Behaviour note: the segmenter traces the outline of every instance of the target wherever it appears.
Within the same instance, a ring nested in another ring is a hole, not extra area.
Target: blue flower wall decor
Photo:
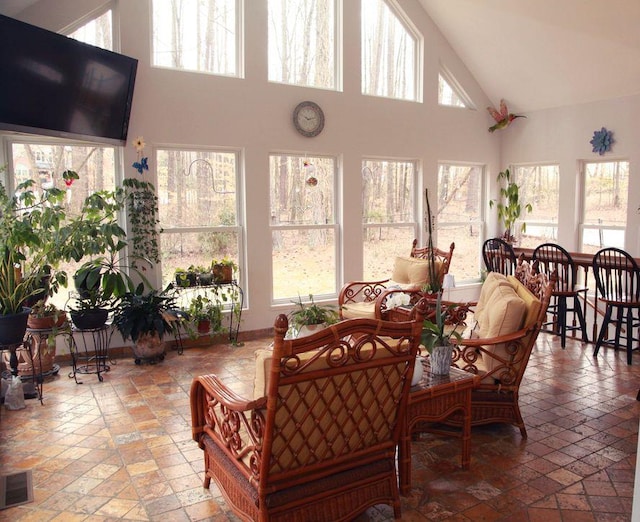
[[[592,151],[596,152],[600,155],[604,155],[604,153],[611,150],[611,146],[614,141],[612,137],[612,131],[608,131],[605,127],[602,127],[601,130],[594,131],[594,135],[590,142],[592,146]]]

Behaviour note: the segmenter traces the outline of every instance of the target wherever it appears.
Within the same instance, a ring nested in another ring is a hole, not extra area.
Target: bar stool
[[[567,331],[581,330],[582,334],[582,342],[588,342],[586,322],[580,300],[580,295],[586,300],[587,286],[577,286],[577,269],[571,256],[562,246],[552,243],[544,243],[535,248],[532,257],[539,262],[539,271],[550,274],[555,270],[559,276],[547,311],[552,315],[553,320],[543,325],[545,327],[552,326],[550,331],[561,336],[561,348],[565,348]],[[570,312],[574,315],[571,325],[568,324],[567,317]]]
[[[605,305],[605,313],[603,321],[593,354],[595,358],[602,344],[608,344],[617,349],[621,339],[626,339],[627,365],[632,363],[632,344],[639,339],[633,335],[634,328],[640,325],[638,320],[634,318],[634,313],[640,309],[640,275],[637,263],[627,252],[617,248],[610,247],[602,249],[595,254],[593,260],[593,271],[600,299]],[[608,331],[608,327],[612,322],[615,326],[615,339],[605,339]],[[611,319],[615,309],[616,315],[615,319]],[[623,324],[625,325],[625,332],[621,332]]]
[[[488,272],[497,272],[506,275],[513,275],[517,264],[517,258],[511,245],[500,238],[492,238],[485,241],[482,248],[483,259]]]

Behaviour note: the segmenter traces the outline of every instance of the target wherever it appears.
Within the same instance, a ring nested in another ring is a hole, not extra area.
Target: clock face
[[[293,122],[297,131],[304,136],[309,137],[317,136],[322,130],[324,126],[324,115],[322,110],[316,103],[309,101],[304,101],[297,105],[293,114]]]

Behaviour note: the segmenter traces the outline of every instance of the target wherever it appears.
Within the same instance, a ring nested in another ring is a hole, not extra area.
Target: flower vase
[[[451,343],[443,346],[434,346],[430,356],[430,363],[431,373],[435,375],[448,375],[450,372],[452,357],[452,348]]]

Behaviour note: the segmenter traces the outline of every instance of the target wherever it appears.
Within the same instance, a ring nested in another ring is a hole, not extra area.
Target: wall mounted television
[[[77,41],[73,39],[5,16],[0,15],[0,130],[104,142],[119,145],[126,143],[137,65],[136,59]]]

